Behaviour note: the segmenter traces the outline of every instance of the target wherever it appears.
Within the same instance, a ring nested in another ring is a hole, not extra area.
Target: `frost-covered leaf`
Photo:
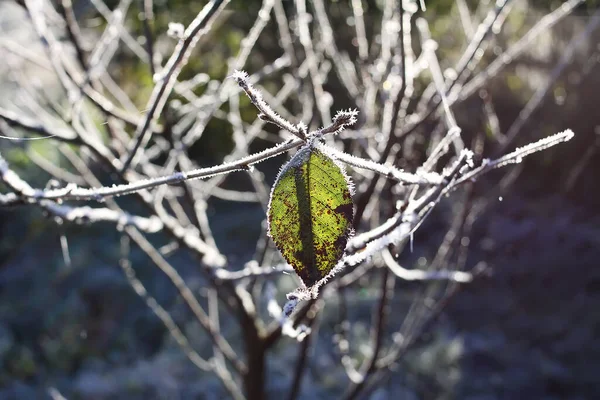
[[[285,259],[294,269],[306,287],[311,287],[329,274],[343,255],[351,229],[353,218],[353,207],[350,181],[338,163],[311,145],[306,145],[281,170],[273,187],[268,210],[269,232],[275,243]]]

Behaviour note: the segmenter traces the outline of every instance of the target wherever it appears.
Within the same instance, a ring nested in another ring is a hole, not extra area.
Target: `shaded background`
[[[573,62],[565,69],[542,105],[530,119],[512,148],[570,127],[576,134],[574,141],[527,159],[514,185],[495,200],[474,225],[467,265],[472,266],[483,260],[493,274],[461,289],[389,376],[369,396],[373,399],[600,399],[600,203],[598,178],[600,137],[600,35],[596,32],[577,49]],[[20,208],[0,211],[0,399],[37,399],[47,397],[47,387],[57,387],[69,399],[221,398],[222,389],[216,378],[203,375],[193,368],[145,304],[132,291],[118,266],[119,232],[102,226],[57,226],[36,209]],[[504,131],[512,124],[534,91],[546,81],[571,38],[583,29],[596,5],[590,1],[574,15],[561,22],[487,86]],[[210,205],[216,239],[228,259],[250,260],[263,216],[260,205],[241,207],[213,200]],[[224,62],[236,52],[261,2],[232,1],[231,14],[201,51],[211,57],[194,57],[180,79],[202,71],[217,79],[225,73]],[[313,344],[309,373],[303,383],[301,398],[336,398],[340,390],[332,340],[339,311],[335,298],[328,299],[317,341]],[[428,1],[426,15],[439,46],[438,53],[443,69],[453,66],[461,53],[463,42],[453,1]],[[193,340],[204,337],[170,285],[140,252],[132,252],[132,264],[148,265],[137,273]],[[441,205],[415,235],[413,252],[402,257],[406,265],[426,263],[433,258],[454,211],[452,200]],[[511,14],[497,45],[505,48],[560,2],[520,1]],[[218,164],[232,146],[231,127],[214,122],[191,152],[200,165]],[[51,157],[53,149],[47,143],[17,144],[0,140],[0,148],[12,165],[31,182],[42,188],[48,179],[29,163],[27,145]],[[269,359],[267,386],[274,399],[286,392],[296,352],[284,342]],[[24,12],[9,1],[0,3],[0,35],[35,43]],[[366,340],[373,300],[367,290],[348,300],[352,337],[358,342]],[[203,4],[172,0],[156,3],[157,31],[164,31],[169,20],[188,24]],[[149,91],[138,93],[141,108],[151,89],[151,76],[125,50],[112,65],[126,90],[128,81],[145,82]],[[454,110],[467,142],[482,127],[481,99],[475,97]],[[249,71],[280,56],[276,27],[260,37],[258,51],[249,61]],[[352,35],[347,23],[348,8],[345,2],[334,3],[331,12],[337,35]],[[191,288],[202,292],[192,259],[173,259]],[[492,173],[473,187],[476,193],[483,196],[502,175]],[[326,88],[342,108],[352,105],[333,80]],[[271,183],[284,158],[280,157],[260,165]],[[61,232],[68,238],[72,264],[66,267],[60,245]],[[3,79],[1,104],[9,104],[15,88]],[[401,299],[417,284],[397,282],[395,299]],[[82,19],[95,21],[84,1],[76,5]],[[369,10],[378,15],[377,2],[371,0]],[[138,21],[131,20],[131,29],[142,31]],[[195,345],[199,350],[210,345],[199,340]],[[340,46],[352,53],[352,42]],[[245,103],[250,117],[256,112]],[[156,43],[168,50],[170,44]]]

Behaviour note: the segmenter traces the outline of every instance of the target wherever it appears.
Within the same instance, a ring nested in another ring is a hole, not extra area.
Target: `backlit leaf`
[[[342,257],[351,229],[353,217],[353,206],[349,180],[338,163],[311,145],[306,145],[281,170],[273,187],[268,210],[269,232],[275,243],[285,259],[294,269],[306,287],[311,287],[328,275]]]

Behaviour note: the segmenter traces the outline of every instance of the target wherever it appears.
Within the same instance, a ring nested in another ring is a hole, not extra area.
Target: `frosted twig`
[[[4,198],[0,197],[0,206],[5,206],[25,201],[32,201],[51,214],[61,220],[78,223],[112,222],[120,226],[132,225],[143,231],[150,233],[158,232],[163,228],[163,224],[155,215],[148,218],[130,215],[130,214],[104,208],[92,208],[87,206],[79,207],[74,207],[58,204],[49,200],[39,200],[33,199],[29,196],[36,191],[24,180],[19,177],[19,175],[9,168],[8,163],[0,156],[0,179],[13,189],[17,193],[3,195]]]
[[[218,279],[225,280],[239,280],[247,278],[252,278],[284,273],[292,273],[294,269],[289,265],[284,263],[271,266],[258,266],[255,262],[251,262],[247,263],[244,269],[237,271],[229,271],[225,269],[219,269],[215,271],[215,274]]]
[[[481,175],[493,169],[500,168],[510,164],[514,164],[521,163],[524,157],[540,151],[545,150],[558,144],[571,140],[574,136],[573,130],[568,129],[564,131],[519,148],[512,152],[495,160],[484,160],[481,166],[464,175],[455,182],[453,187],[461,184],[465,182],[474,180]]]
[[[436,186],[429,189],[420,198],[410,202],[404,210],[399,210],[391,217],[383,223],[371,230],[357,235],[350,239],[346,247],[347,258],[346,262],[350,265],[354,265],[365,260],[378,251],[390,244],[396,244],[407,238],[423,221],[426,214],[422,213],[424,209],[430,209],[439,202],[440,197],[446,186]],[[453,165],[445,171],[443,178],[450,182],[457,177],[467,159],[467,152],[463,151]]]
[[[60,181],[67,182],[71,182],[75,183],[79,185],[85,185],[85,180],[80,176],[60,167],[60,165],[49,160],[39,154],[35,151],[30,149],[27,153],[30,158],[32,162],[52,176]]]
[[[147,238],[132,227],[126,227],[125,231],[136,243],[151,259],[164,274],[166,275],[176,288],[182,298],[191,310],[197,320],[203,327],[210,337],[213,343],[218,346],[227,359],[232,363],[238,372],[244,373],[248,368],[243,361],[238,358],[236,353],[222,335],[212,324],[208,315],[190,288],[179,273],[154,247],[147,239]]]
[[[342,83],[342,87],[348,92],[349,96],[360,103],[360,92],[358,86],[358,78],[352,62],[346,54],[342,55],[338,49],[335,40],[333,32],[325,7],[323,0],[313,0],[313,5],[316,17],[321,34],[324,48],[327,55],[332,59],[336,73]]]
[[[200,356],[196,350],[192,347],[187,338],[170,315],[146,289],[142,282],[138,279],[128,257],[129,249],[129,238],[135,241],[140,247],[147,254],[155,261],[159,262],[158,267],[162,266],[160,254],[148,244],[141,234],[130,227],[125,229],[128,236],[123,236],[121,240],[121,257],[119,263],[127,279],[137,295],[145,301],[147,305],[165,326],[177,344],[190,361],[200,369],[206,371],[212,370],[219,376],[222,383],[235,399],[244,399],[240,389],[231,377],[229,371],[218,364],[215,359],[206,360]],[[231,352],[229,345],[219,333],[217,328],[207,316],[206,319],[198,320],[211,337],[214,346],[225,353],[239,373],[243,373],[247,367]],[[182,295],[194,312],[203,311],[198,303],[196,309],[194,302],[190,303],[186,297]]]
[[[35,189],[23,195],[37,199],[87,200],[94,200],[99,201],[105,198],[130,194],[143,190],[166,184],[175,184],[192,179],[200,179],[242,170],[247,170],[249,166],[267,159],[304,144],[302,140],[297,139],[286,141],[279,145],[266,150],[243,158],[234,162],[226,163],[213,167],[207,168],[202,168],[186,172],[180,172],[170,175],[157,178],[142,180],[127,184],[118,185],[114,185],[110,187],[88,188],[81,188],[76,185],[68,184],[65,188],[48,190]]]
[[[229,66],[229,71],[235,71],[243,69],[249,56],[257,41],[260,35],[266,26],[270,19],[270,14],[276,0],[264,0],[259,11],[256,19],[252,27],[246,37],[242,40],[240,49],[234,61]]]
[[[113,11],[108,19],[108,24],[103,33],[97,42],[89,57],[87,76],[90,80],[97,78],[104,73],[110,61],[116,52],[120,41],[120,33],[124,31],[123,26],[127,11],[132,1],[130,0],[123,0],[119,2],[118,7]]]
[[[127,170],[134,160],[140,147],[144,148],[149,139],[147,135],[152,124],[160,115],[175,84],[180,71],[187,62],[193,49],[201,36],[208,31],[207,29],[229,0],[211,0],[202,10],[186,29],[184,35],[178,43],[173,53],[161,73],[157,83],[154,88],[146,109],[148,110],[144,119],[137,127],[133,140],[133,145],[130,149],[121,169],[122,172]]]
[[[362,5],[362,0],[352,0],[351,4],[355,21],[355,26],[359,57],[362,62],[366,62],[369,54],[369,46],[368,41],[366,35],[365,23],[364,18],[364,11]]]
[[[143,9],[140,15],[140,18],[143,24],[146,49],[148,56],[148,61],[150,69],[152,76],[154,76],[156,71],[155,62],[155,56],[153,30],[154,15],[153,4],[153,0],[143,0]]]
[[[450,94],[448,98],[450,107],[455,101],[454,92],[459,92],[459,90],[453,91],[454,87],[460,88],[460,83],[463,78],[463,74],[473,69],[477,65],[473,61],[479,59],[478,54],[481,55],[481,49],[496,23],[503,13],[505,7],[509,4],[511,0],[498,0],[494,9],[489,11],[486,17],[481,23],[471,39],[466,49],[457,63],[454,69],[455,73],[446,86],[446,92]],[[428,106],[432,100],[432,96],[426,97],[424,95],[417,109],[425,109],[426,111],[418,116],[417,120],[402,130],[405,133],[411,132],[414,128],[436,113],[441,103],[441,99]]]
[[[13,53],[19,57],[30,62],[39,67],[45,70],[52,70],[51,66],[49,66],[46,59],[42,57],[36,52],[16,42],[5,37],[1,37],[0,40],[0,48],[4,48],[4,49]]]
[[[444,80],[435,51],[437,47],[437,43],[432,40],[426,19],[420,18],[416,21],[416,25],[419,29],[421,36],[424,55],[429,67],[435,86],[436,90],[440,97],[443,108],[447,126],[449,130],[455,132],[458,130],[458,134],[454,134],[451,138],[457,154],[465,147],[460,136],[460,129],[457,124],[453,113],[448,102]]]
[[[258,117],[266,122],[270,122],[291,133],[304,141],[306,138],[306,127],[300,124],[295,125],[283,118],[278,114],[264,101],[261,93],[249,82],[248,75],[246,72],[237,70],[233,73],[232,77],[245,92],[251,101],[260,112]]]
[[[195,315],[199,322],[208,333],[214,345],[218,347],[239,373],[243,374],[246,370],[244,363],[234,356],[228,343],[212,325],[210,319],[206,319],[201,306],[190,291],[179,274],[133,225],[127,225],[124,230],[171,281]],[[183,228],[173,223],[169,216],[160,216],[160,210],[155,210],[167,230],[172,231],[173,235],[185,245],[201,254],[205,251],[210,252],[206,245],[202,244],[196,234],[188,232]],[[147,300],[149,306],[161,319],[169,331],[177,336],[178,327],[174,323],[169,314],[162,309],[145,290],[142,285],[143,292],[139,292],[140,287],[133,287],[140,296]],[[86,178],[88,184],[99,185],[99,183],[86,164],[68,148],[66,148],[65,155],[78,170],[81,175]],[[236,399],[243,398],[239,389],[226,369],[211,363],[224,385]],[[189,353],[191,348],[184,348],[187,341],[184,336],[174,338],[184,349],[184,353],[188,354],[192,362],[202,364],[202,359],[196,354]],[[107,204],[117,211],[121,211],[117,204],[112,199],[108,199]],[[139,194],[146,200],[143,192]],[[130,274],[133,270],[125,272]],[[214,254],[218,250],[212,250]]]
[[[455,141],[457,136],[460,136],[461,131],[459,127],[454,128],[449,130],[445,136],[440,141],[435,147],[425,162],[420,169],[424,171],[429,171],[433,170],[435,166],[438,162],[442,156],[448,153],[448,149],[451,142]]]
[[[311,329],[301,324],[295,327],[293,321],[290,317],[302,300],[288,293],[288,300],[281,309],[274,298],[275,291],[273,285],[269,284],[267,287],[266,293],[268,300],[267,309],[271,317],[275,318],[281,329],[283,335],[296,339],[298,341],[303,341],[309,333],[310,335]]]
[[[290,25],[287,17],[285,13],[285,9],[283,5],[283,0],[276,0],[274,7],[274,13],[278,28],[280,42],[283,49],[285,53],[289,59],[291,65],[297,68],[299,64],[294,49],[292,37],[290,31]]]
[[[196,110],[194,113],[195,122],[183,139],[184,146],[190,146],[200,138],[206,128],[209,121],[222,105],[231,95],[234,87],[231,83],[231,81],[226,79],[219,84],[212,87],[202,98],[214,98],[207,105],[207,107],[199,107],[194,103]],[[260,36],[270,19],[270,14],[274,4],[274,0],[267,0],[263,2],[252,27],[247,35],[240,41],[240,48],[236,57],[230,60],[227,67],[227,76],[234,75],[236,71],[241,70],[245,64]],[[248,80],[256,82],[257,76],[252,75],[254,80]]]
[[[499,120],[494,108],[491,97],[486,90],[480,90],[480,96],[483,102],[483,107],[488,123],[489,128],[494,138],[501,138],[502,134],[500,128]],[[474,33],[473,24],[468,6],[465,0],[457,0],[456,4],[458,9],[465,35],[469,41],[471,39]]]
[[[368,377],[377,370],[377,363],[380,354],[383,348],[385,327],[388,322],[390,311],[389,303],[394,294],[394,288],[395,280],[394,276],[390,274],[389,269],[385,269],[382,273],[380,294],[376,310],[374,314],[371,332],[371,336],[370,345],[371,351],[368,357],[364,360],[359,369],[359,378],[354,380],[347,390],[345,397],[350,398],[354,397],[362,388],[365,384]]]
[[[81,91],[98,107],[105,113],[121,120],[131,125],[135,125],[142,122],[138,115],[133,115],[121,109],[100,93],[89,85],[84,77],[68,57],[61,44],[54,35],[52,30],[48,28],[43,12],[43,2],[30,0],[26,0],[25,4],[32,18],[33,24],[40,39],[45,45],[45,49],[51,65],[61,84],[66,91],[69,99],[72,102],[79,99]],[[75,131],[78,130],[75,125],[78,121],[81,113],[77,112],[73,122]],[[160,131],[159,127],[153,123],[149,128],[152,132]],[[88,132],[82,129],[79,129],[79,135],[89,137]]]
[[[320,72],[316,53],[313,44],[309,27],[309,22],[311,18],[306,9],[306,0],[295,0],[297,15],[297,30],[299,39],[304,49],[307,62],[317,108],[319,111],[321,119],[323,123],[330,120],[330,105],[328,101],[329,97],[326,94],[323,88],[323,77]]]
[[[46,190],[32,188],[20,195],[38,200],[42,199],[51,200],[94,200],[98,201],[108,197],[125,195],[166,184],[174,184],[193,179],[200,179],[241,170],[246,170],[252,165],[275,156],[302,144],[302,140],[297,139],[284,142],[278,145],[258,153],[244,157],[234,162],[224,163],[215,167],[203,168],[185,172],[179,172],[171,175],[137,181],[129,184],[115,185],[111,187],[89,188],[81,188],[73,184],[69,184],[65,188]],[[356,111],[342,111],[337,114],[331,125],[311,133],[311,136],[320,135],[338,132],[356,121]],[[16,203],[19,196],[7,194],[8,198],[13,198]],[[300,126],[299,131],[304,130],[304,126]]]
[[[328,126],[311,132],[309,136],[313,136],[317,135],[320,136],[331,133],[335,134],[339,133],[345,129],[349,126],[354,125],[357,121],[358,110],[349,110],[345,111],[343,110],[337,112],[333,119],[332,123]]]
[[[86,223],[105,222],[111,222],[117,224],[117,226],[124,226],[131,225],[147,233],[155,233],[163,230],[163,225],[160,219],[156,216],[144,217],[136,216],[106,208],[92,208],[87,206],[79,207],[72,207],[58,204],[48,201],[41,201],[40,206],[54,215],[66,221],[78,223],[82,224]]]
[[[413,77],[412,74],[412,64],[413,54],[410,36],[410,31],[411,19],[416,11],[416,7],[408,7],[404,9],[404,2],[400,1],[400,8],[399,29],[400,75],[400,82],[396,79],[389,79],[396,76],[390,73],[388,79],[393,83],[389,92],[383,108],[380,129],[384,136],[385,146],[381,152],[378,161],[380,164],[392,162],[391,156],[393,147],[397,140],[396,128],[399,121],[400,112],[405,103],[405,94],[411,94]],[[379,183],[379,175],[375,175],[366,190],[361,197],[356,209],[355,219],[357,225],[362,219],[365,211],[370,202],[373,198],[373,194]],[[382,43],[382,59],[385,56],[383,47],[384,43]],[[377,101],[374,96],[372,101]],[[383,65],[388,65],[385,61]],[[370,114],[366,118],[371,118]],[[382,35],[386,32],[382,31]]]
[[[504,9],[510,4],[512,0],[497,0],[494,9],[490,11],[473,35],[471,40],[465,51],[459,60],[455,68],[456,74],[447,88],[447,91],[451,91],[455,85],[459,82],[463,74],[469,70],[471,70],[476,66],[473,60],[479,60],[482,54],[481,50],[483,45],[488,41],[490,37],[489,32],[493,29],[497,27],[496,24],[503,14]]]
[[[332,147],[321,144],[317,147],[330,156],[356,168],[365,169],[378,173],[388,178],[393,179],[401,183],[409,184],[430,185],[438,185],[443,183],[443,179],[439,174],[431,172],[420,174],[414,174],[403,171],[390,165],[383,165],[371,160],[360,158],[338,150]]]
[[[394,258],[388,249],[386,249],[381,252],[384,261],[388,268],[399,278],[408,281],[420,281],[443,280],[448,280],[463,283],[471,282],[473,278],[471,274],[463,271],[441,270],[437,270],[427,271],[414,269],[412,270],[403,268]]]

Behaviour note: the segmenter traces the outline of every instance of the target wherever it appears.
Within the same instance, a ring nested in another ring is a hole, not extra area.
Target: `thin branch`
[[[37,199],[60,200],[91,200],[100,201],[105,198],[125,195],[166,184],[174,184],[193,179],[200,179],[242,170],[248,170],[250,166],[280,154],[286,151],[299,146],[305,142],[301,138],[287,141],[258,153],[244,157],[234,162],[226,162],[217,166],[206,168],[202,168],[186,172],[179,172],[171,175],[137,181],[133,183],[96,188],[81,188],[73,184],[69,184],[65,188],[50,190],[35,189],[22,195]],[[343,130],[347,126],[356,123],[356,111],[340,111],[336,115],[331,125],[309,133],[309,137],[318,138],[325,134],[337,133]],[[303,126],[299,125],[298,132],[306,130]]]
[[[346,54],[343,54],[338,50],[333,33],[334,31],[329,21],[323,0],[314,0],[312,3],[314,8],[319,28],[321,32],[322,43],[326,52],[332,60],[335,68],[335,71],[343,85],[342,86],[347,92],[349,96],[357,102],[361,104],[361,99],[358,78],[352,62]]]
[[[144,232],[149,233],[155,233],[160,231],[164,228],[162,222],[157,216],[144,217],[136,216],[106,208],[92,208],[87,206],[79,207],[72,207],[58,204],[48,201],[42,201],[38,204],[53,215],[58,217],[66,221],[82,224],[86,224],[98,222],[110,222],[114,223],[119,227],[127,226],[131,225]]]
[[[406,269],[399,264],[390,253],[389,249],[385,249],[381,254],[386,265],[398,278],[408,281],[424,281],[447,280],[462,283],[467,283],[473,280],[472,274],[462,271],[440,270],[425,271],[423,270],[412,270]]]
[[[573,130],[568,129],[567,130],[545,138],[517,149],[515,151],[508,154],[495,160],[484,160],[481,166],[471,171],[460,178],[456,182],[453,186],[448,189],[452,190],[456,186],[468,181],[473,181],[483,174],[494,169],[503,167],[510,164],[517,164],[522,162],[523,158],[534,153],[545,150],[558,144],[571,140],[574,136]]]
[[[249,77],[246,72],[236,70],[232,76],[232,77],[244,91],[251,101],[260,112],[258,116],[261,120],[272,123],[293,134],[302,140],[306,140],[306,128],[304,125],[300,124],[295,125],[283,118],[272,109],[263,99],[262,95],[249,81]]]
[[[421,174],[412,174],[401,170],[390,165],[383,165],[373,161],[357,157],[328,146],[321,144],[317,147],[330,156],[356,168],[370,170],[388,178],[393,179],[401,183],[424,185],[439,185],[445,182],[439,174],[430,172]]]
[[[151,75],[154,76],[156,72],[155,61],[155,53],[154,44],[153,29],[154,17],[153,4],[153,0],[141,0],[143,3],[143,9],[140,15],[142,21],[144,33],[146,49],[148,56],[149,66]]]
[[[291,266],[287,264],[279,264],[272,266],[265,266],[261,267],[255,264],[257,263],[250,261],[242,270],[236,271],[229,271],[225,269],[218,269],[216,272],[216,277],[220,280],[239,280],[247,278],[252,278],[263,277],[276,274],[278,275],[282,273],[293,273],[293,270]]]
[[[208,315],[180,274],[152,245],[142,234],[130,227],[124,230],[136,243],[152,260],[171,281],[187,305],[189,306],[197,320],[203,327],[210,337],[212,342],[218,347],[227,359],[235,368],[238,373],[245,374],[248,368],[244,362],[239,358],[228,342],[216,328],[212,323]]]
[[[357,40],[359,59],[364,63],[366,62],[369,54],[369,44],[366,36],[366,32],[364,18],[364,11],[362,5],[362,0],[352,0],[351,4],[355,21],[356,38]]]
[[[71,182],[75,183],[79,185],[85,185],[85,181],[82,177],[67,170],[61,167],[58,162],[54,162],[49,160],[34,150],[30,148],[27,154],[32,162],[52,176],[60,181],[65,182]],[[41,138],[35,138],[38,139],[43,139]]]
[[[324,80],[319,70],[318,58],[313,45],[313,41],[311,37],[309,23],[312,18],[308,13],[306,7],[306,0],[295,0],[297,16],[296,20],[298,36],[301,44],[303,46],[312,84],[313,94],[321,119],[322,123],[330,120],[330,105],[328,101],[330,97],[325,94],[323,87]]]
[[[432,40],[427,21],[420,17],[416,22],[416,25],[419,29],[421,35],[423,52],[426,61],[427,61],[434,83],[437,92],[440,97],[444,112],[448,129],[459,133],[452,136],[452,140],[457,154],[464,149],[464,144],[460,137],[460,129],[457,124],[453,113],[450,107],[447,97],[445,83],[435,51],[437,47],[437,43]]]
[[[381,125],[381,129],[386,141],[385,147],[381,153],[378,162],[383,165],[387,162],[393,147],[396,142],[395,132],[398,121],[398,117],[406,91],[410,87],[409,80],[413,78],[407,71],[408,66],[412,63],[412,49],[410,39],[410,22],[412,17],[416,11],[414,8],[404,9],[403,1],[399,1],[399,12],[400,16],[399,21],[399,32],[400,72],[401,83],[393,85],[390,95],[384,105]],[[361,220],[370,200],[378,184],[379,176],[375,175],[371,180],[366,190],[359,198],[354,219],[354,226],[357,227]]]
[[[556,65],[552,70],[545,84],[539,87],[507,131],[505,136],[500,141],[500,145],[495,154],[502,154],[530,119],[533,114],[542,103],[548,93],[574,56],[575,52],[579,47],[588,42],[589,36],[597,29],[600,24],[600,10],[595,13],[587,24],[585,30],[571,39]]]
[[[317,331],[316,327],[317,323],[318,310],[322,307],[318,302],[312,307],[316,309],[308,315],[307,327],[311,332],[313,334],[307,336],[298,347],[298,355],[294,372],[294,376],[288,398],[290,400],[295,400],[299,395],[303,378],[308,365],[311,354],[311,346],[313,339],[316,339]]]
[[[175,84],[180,71],[187,62],[193,49],[201,36],[207,32],[210,25],[230,0],[213,0],[207,4],[187,28],[169,60],[163,69],[153,91],[147,106],[147,113],[142,123],[138,125],[133,140],[133,145],[130,149],[121,169],[122,172],[126,171],[132,163],[135,164],[134,160],[140,147],[145,147],[149,139],[148,136],[152,123],[158,119]]]
[[[139,297],[143,299],[152,312],[158,317],[187,357],[200,369],[206,371],[212,370],[214,367],[210,360],[203,359],[192,347],[182,331],[179,328],[167,310],[162,307],[153,296],[148,293],[142,282],[138,279],[129,259],[129,237],[125,234],[121,239],[121,256],[119,264],[131,286]]]
[[[202,316],[203,310],[187,287],[181,288],[182,280],[178,273],[146,239],[134,226],[126,226],[124,230],[150,258],[165,274],[179,290],[183,297],[196,316]],[[237,363],[236,358],[231,356],[231,352],[226,341],[221,337],[219,332],[215,332],[211,327],[211,323],[205,319],[197,319],[207,332],[215,345],[222,349],[239,373],[244,373],[243,362]],[[84,162],[67,147],[64,154],[78,170],[82,176],[86,178],[89,184],[99,185],[98,181]],[[239,399],[243,398],[228,371],[217,364],[213,364],[215,371],[234,398]],[[159,304],[155,302],[150,306],[155,305],[153,309],[171,333],[174,326],[176,336],[178,328],[170,322],[170,315],[163,316]],[[195,364],[201,362],[197,355],[191,354],[185,346],[186,338],[182,343],[181,337],[175,337],[176,341],[184,346],[184,351]],[[161,220],[170,232],[174,230],[171,221],[163,217]],[[107,205],[117,211],[121,211],[117,204],[111,199],[107,199]],[[141,296],[152,303],[151,296],[147,293],[141,292]],[[191,248],[196,249],[189,240],[183,242]],[[125,267],[126,273],[132,273],[134,270],[128,271]],[[137,293],[141,287],[134,287]],[[174,235],[182,232],[175,230]],[[185,235],[194,237],[193,235]]]
[[[567,16],[571,14],[585,0],[568,0],[555,10],[544,16],[523,36],[513,45],[498,57],[483,71],[478,74],[466,84],[457,92],[456,96],[450,96],[449,100],[452,105],[457,99],[465,100],[484,86],[505,67],[514,61],[516,57],[523,53],[527,48],[537,37],[551,28]]]
[[[152,188],[166,184],[176,184],[186,180],[206,178],[235,171],[247,170],[252,165],[278,155],[303,144],[303,141],[298,139],[284,142],[279,145],[266,150],[243,158],[235,162],[225,163],[214,167],[202,168],[186,172],[180,172],[170,175],[152,179],[146,179],[127,184],[117,185],[110,187],[88,188],[81,188],[73,184],[69,184],[65,188],[48,190],[35,189],[24,194],[24,196],[38,199],[65,200],[91,200],[100,201],[106,198],[125,195],[135,193],[141,190]]]
[[[362,365],[360,369],[360,379],[357,383],[352,382],[343,397],[345,399],[353,399],[358,395],[366,383],[371,374],[377,369],[377,362],[382,349],[386,323],[389,312],[389,300],[393,295],[393,290],[395,281],[394,276],[390,274],[390,270],[386,268],[383,272],[380,293],[380,297],[376,312],[374,314],[374,321],[371,332],[371,353]]]
[[[22,128],[40,135],[44,137],[52,137],[69,142],[76,141],[76,136],[74,132],[65,128],[57,127],[50,127],[46,124],[43,124],[13,111],[0,107],[0,117],[11,126],[14,127]]]

